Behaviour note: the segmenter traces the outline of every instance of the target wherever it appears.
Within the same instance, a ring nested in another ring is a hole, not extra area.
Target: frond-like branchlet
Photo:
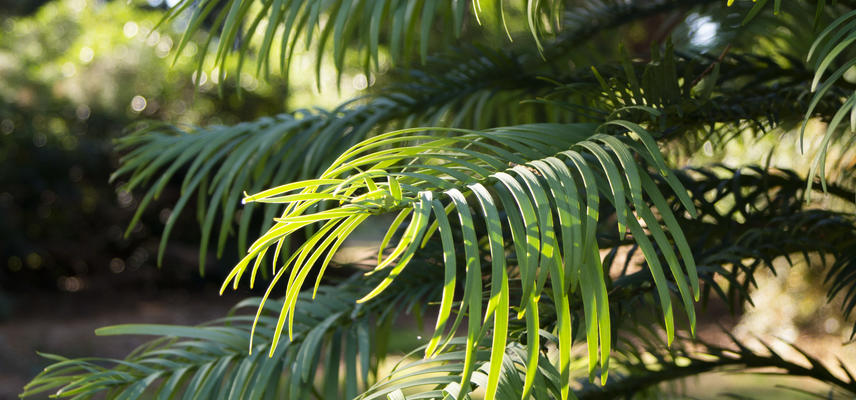
[[[233,228],[241,191],[257,191],[274,184],[308,178],[321,172],[334,157],[368,136],[380,126],[412,126],[420,124],[477,127],[498,123],[512,124],[529,122],[546,107],[539,105],[519,105],[512,99],[521,93],[549,87],[547,82],[536,80],[532,74],[524,71],[514,58],[502,53],[472,48],[460,52],[458,56],[431,64],[442,73],[404,72],[409,79],[407,84],[393,84],[366,99],[348,101],[331,111],[318,109],[297,111],[230,126],[214,126],[187,131],[162,124],[150,125],[118,140],[118,148],[128,152],[122,159],[122,165],[113,175],[113,179],[128,176],[127,189],[150,185],[126,232],[131,231],[151,201],[155,200],[178,172],[184,173],[180,197],[173,207],[162,235],[158,258],[161,263],[168,238],[178,218],[194,197],[198,199],[199,222],[201,227],[200,271],[204,270],[209,243],[214,232],[220,232],[216,245],[220,255]],[[252,219],[260,207],[250,203],[242,209],[237,231],[239,249],[245,249]],[[272,221],[275,208],[265,207],[264,221]]]
[[[846,148],[852,146],[856,140],[856,135],[851,134],[856,130],[856,96],[852,79],[844,76],[856,66],[856,57],[852,57],[853,45],[856,40],[856,11],[850,11],[837,19],[824,29],[818,36],[807,56],[807,60],[816,72],[810,88],[814,94],[807,110],[801,132],[801,148],[803,148],[802,138],[809,119],[817,114],[817,104],[827,97],[843,97],[833,89],[843,88],[848,92],[847,99],[830,119],[817,153],[812,162],[807,184],[811,186],[815,176],[819,175],[822,187],[826,190],[826,172],[828,151],[832,140],[838,140]],[[824,80],[824,76],[840,57],[846,60]],[[849,113],[850,124],[844,122]],[[807,191],[807,201],[812,191]],[[843,135],[848,131],[851,135]]]
[[[558,87],[537,101],[558,106],[580,117],[599,119],[624,118],[653,127],[664,135],[663,139],[683,145],[690,154],[701,148],[702,144],[709,141],[717,150],[742,133],[752,130],[758,137],[778,127],[783,131],[797,126],[803,120],[798,116],[810,105],[819,113],[834,113],[843,103],[838,97],[846,93],[839,88],[831,89],[831,95],[810,104],[808,82],[812,72],[798,60],[790,59],[784,62],[768,57],[726,51],[718,55],[676,52],[668,41],[662,51],[654,47],[651,60],[647,62],[633,61],[624,50],[619,63],[592,66],[589,74],[579,73],[570,76],[557,78]]]
[[[260,54],[257,69],[268,68],[273,56],[286,76],[294,53],[297,47],[314,48],[316,53],[316,75],[320,75],[322,57],[329,54],[340,74],[348,53],[358,54],[366,70],[377,69],[380,62],[380,47],[386,47],[392,62],[400,62],[417,54],[424,64],[433,46],[450,47],[466,30],[471,30],[488,20],[503,27],[511,40],[509,25],[526,25],[538,48],[542,48],[541,37],[559,31],[563,2],[548,0],[528,0],[511,6],[502,2],[457,1],[447,2],[432,0],[414,2],[395,0],[362,1],[356,0],[336,0],[311,2],[287,0],[241,0],[226,2],[219,0],[183,0],[170,11],[163,21],[171,21],[189,13],[187,28],[178,48],[179,54],[191,36],[206,28],[211,38],[216,38],[214,64],[220,67],[221,80],[226,74],[225,61],[232,52],[238,52],[239,57],[252,50]],[[199,57],[205,58],[207,50],[204,46]],[[208,18],[214,21],[210,26],[206,26]]]
[[[753,1],[754,4],[748,10],[742,20],[742,24],[745,25],[754,19],[767,8],[768,11],[771,7],[773,14],[778,15],[789,4],[787,4],[781,0],[773,0],[773,2],[766,0],[762,0],[760,1]],[[821,0],[815,2],[815,12],[814,25],[817,26],[827,7],[826,1]],[[727,6],[731,7],[735,2],[737,0],[728,0]]]
[[[424,345],[410,354],[407,359],[396,365],[390,374],[375,384],[359,397],[360,400],[389,399],[439,399],[444,398],[463,399],[466,394],[462,389],[460,382],[466,371],[468,355],[464,350],[448,351],[434,358],[414,360],[411,358],[426,350]],[[499,400],[525,398],[524,391],[527,374],[532,375],[537,383],[530,394],[536,399],[575,399],[573,392],[568,390],[568,384],[554,364],[542,353],[543,349],[532,350],[526,345],[512,340],[505,347],[495,394],[493,398]],[[468,387],[487,387],[492,366],[489,359],[497,350],[484,341],[470,358],[475,364],[468,383]],[[468,339],[462,337],[449,339],[449,345],[457,349],[465,348]],[[558,337],[541,330],[546,344],[559,345]],[[531,354],[537,354],[537,367],[529,371],[529,367]]]
[[[689,191],[698,211],[697,218],[687,218],[682,212],[675,215],[697,261],[698,276],[702,280],[701,297],[704,305],[717,295],[736,312],[746,302],[752,304],[751,291],[756,286],[755,275],[764,268],[774,270],[781,260],[792,266],[802,262],[824,273],[822,283],[826,286],[828,301],[839,300],[844,320],[850,320],[856,305],[856,270],[853,263],[856,240],[856,218],[849,212],[814,209],[803,201],[804,178],[789,170],[767,170],[754,166],[733,169],[719,165],[708,168],[695,168],[673,171]],[[639,251],[639,246],[631,241],[601,234],[601,249],[611,248],[603,263],[611,278],[608,284],[610,308],[618,317],[613,319],[617,332],[624,329],[622,316],[631,321],[643,309],[656,309],[657,305],[652,303],[654,290],[651,273],[647,268],[630,267],[642,259],[633,256]],[[853,199],[853,192],[831,183],[828,191],[842,200]],[[551,327],[556,320],[556,310],[549,310],[553,298],[542,315],[542,323]],[[681,207],[679,199],[671,195],[667,201],[674,210]],[[582,304],[580,293],[570,295],[571,304]],[[573,318],[582,320],[585,315],[572,308]],[[667,184],[653,175],[663,191],[669,188]],[[657,246],[656,254],[664,261],[665,252]],[[681,293],[673,284],[670,288],[677,297]]]
[[[331,57],[340,74],[349,52],[355,53],[366,72],[379,67],[381,54],[386,52],[394,63],[419,58],[423,64],[436,49],[448,48],[465,35],[473,36],[479,25],[487,25],[492,34],[503,29],[509,41],[517,34],[508,27],[526,26],[540,57],[550,59],[565,55],[570,48],[599,32],[660,13],[676,12],[716,2],[712,0],[603,1],[568,4],[558,1],[528,0],[513,4],[499,2],[457,1],[449,3],[426,1],[414,4],[402,1],[385,0],[374,2],[347,0],[323,1],[317,4],[286,0],[236,1],[224,3],[219,0],[192,1],[184,0],[170,10],[163,22],[187,18],[187,27],[176,52],[181,52],[192,36],[202,30],[209,30],[209,38],[199,55],[201,68],[211,42],[215,65],[222,76],[226,74],[225,62],[231,53],[238,53],[240,69],[244,64],[244,56],[251,52],[259,54],[256,69],[268,71],[272,60],[286,75],[296,50],[301,46],[315,51],[316,76],[326,54]]]
[[[803,109],[803,90],[795,84],[808,73],[795,64],[790,69],[762,57],[729,55],[724,59],[675,55],[669,45],[663,54],[646,63],[631,62],[627,55],[617,65],[556,74],[556,60],[566,56],[561,53],[599,30],[672,9],[695,5],[701,1],[674,0],[642,4],[605,4],[580,9],[569,15],[568,29],[546,48],[547,59],[476,48],[461,49],[441,58],[430,58],[425,68],[398,71],[392,82],[365,98],[345,102],[334,110],[302,110],[232,126],[215,126],[188,130],[154,124],[119,140],[119,150],[128,151],[114,177],[127,176],[129,189],[149,185],[128,231],[176,173],[185,173],[181,193],[166,223],[157,260],[162,260],[166,243],[179,216],[197,197],[201,231],[200,269],[204,268],[210,243],[217,242],[217,255],[221,254],[230,234],[237,233],[237,246],[243,251],[251,224],[260,207],[250,204],[243,208],[236,224],[238,194],[317,175],[337,154],[384,127],[441,126],[477,129],[547,120],[551,122],[598,121],[619,117],[640,122],[649,120],[648,111],[659,113],[653,127],[667,136],[680,138],[721,136],[727,139],[743,128],[772,126],[793,109]],[[825,100],[819,104],[823,111],[840,105],[836,100]],[[265,207],[263,221],[270,221],[275,210]],[[732,107],[734,100],[750,97],[741,107]],[[578,18],[585,15],[596,27],[584,24]],[[565,85],[550,93],[554,81]],[[701,132],[697,135],[679,134],[688,132]],[[684,84],[662,85],[672,81]]]
[[[856,304],[856,268],[853,261],[856,256],[856,219],[851,212],[819,209],[804,202],[805,178],[791,171],[768,169],[752,166],[735,169],[719,165],[711,168],[695,168],[676,172],[684,186],[689,190],[699,212],[699,218],[679,220],[698,260],[699,275],[705,284],[702,288],[702,298],[707,299],[715,293],[733,307],[747,301],[751,304],[750,290],[756,285],[754,275],[762,268],[775,269],[774,261],[782,258],[791,266],[801,261],[809,265],[817,264],[815,256],[824,261],[825,276],[823,280],[830,301],[841,295],[841,309],[845,319],[850,319]],[[829,194],[847,203],[855,197],[853,191],[830,183],[827,188]],[[727,284],[723,284],[717,277],[726,278]],[[855,324],[851,334],[851,340],[856,331]],[[833,262],[825,262],[831,257]]]
[[[410,304],[420,304],[435,296],[440,286],[424,283],[436,281],[427,269],[419,273],[406,276],[379,302],[360,304],[354,301],[360,297],[365,279],[355,277],[335,286],[322,286],[317,289],[318,297],[312,302],[309,298],[315,293],[303,293],[298,296],[306,300],[294,312],[295,324],[293,338],[280,342],[275,352],[268,354],[274,334],[280,301],[269,300],[263,303],[256,319],[246,311],[258,309],[261,299],[253,298],[240,302],[227,317],[198,326],[152,325],[119,325],[96,330],[97,335],[151,335],[161,337],[140,347],[123,360],[95,358],[70,359],[53,355],[42,355],[54,362],[26,386],[21,396],[28,397],[51,392],[59,398],[136,398],[155,395],[159,398],[263,399],[278,398],[303,399],[312,396],[323,398],[353,398],[369,385],[369,373],[377,374],[377,367],[386,354],[391,324]],[[345,382],[340,382],[340,365],[344,366]],[[317,379],[318,371],[323,371],[323,379]]]
[[[759,372],[811,378],[830,387],[823,398],[844,399],[856,395],[856,381],[852,367],[840,362],[838,366],[844,377],[798,347],[791,345],[792,349],[803,356],[804,360],[792,360],[776,352],[770,344],[760,342],[765,351],[753,350],[731,335],[732,346],[721,346],[687,338],[681,338],[669,347],[654,333],[648,332],[632,334],[619,340],[614,353],[614,370],[617,377],[602,386],[588,383],[583,377],[573,389],[563,396],[562,389],[568,385],[556,367],[555,353],[550,352],[548,347],[559,345],[559,338],[542,330],[543,346],[537,351],[538,363],[535,372],[538,383],[534,399],[581,399],[593,400],[622,398],[652,391],[661,392],[660,387],[666,383],[715,372],[739,373]],[[408,360],[398,364],[388,376],[371,387],[361,396],[360,400],[389,399],[420,399],[461,398],[459,381],[465,370],[465,352],[451,351],[432,359]],[[531,352],[528,344],[512,341],[505,346],[499,386],[494,399],[501,400],[514,400],[522,398],[528,356]],[[470,377],[470,385],[483,388],[488,380],[490,354],[496,351],[484,343],[475,356],[477,367]],[[452,346],[460,347],[466,344],[465,338],[451,339]],[[585,362],[584,358],[575,355],[572,362],[576,364]],[[419,348],[409,356],[414,356],[424,348]]]
[[[603,386],[584,385],[583,389],[577,392],[578,399],[612,399],[630,395],[654,388],[663,383],[714,372],[745,373],[758,372],[810,378],[827,385],[830,390],[821,398],[844,399],[856,395],[856,380],[853,375],[852,367],[840,362],[838,367],[847,377],[842,377],[814,357],[794,345],[790,345],[791,349],[803,356],[804,360],[795,360],[782,356],[768,343],[759,341],[763,351],[754,350],[730,334],[731,346],[724,346],[683,338],[668,348],[656,334],[640,330],[635,332],[627,332],[627,336],[616,345],[616,367],[619,377]],[[646,344],[640,346],[640,341]]]
[[[250,247],[248,253],[228,276],[222,290],[230,284],[236,287],[252,263],[249,280],[252,287],[260,262],[271,247],[278,249],[289,236],[317,223],[318,229],[277,269],[266,296],[288,272],[285,301],[270,352],[277,351],[277,337],[287,324],[290,337],[298,293],[312,270],[317,269],[317,287],[334,252],[357,227],[373,214],[399,212],[381,245],[382,251],[403,226],[399,241],[369,274],[385,274],[385,278],[359,302],[368,302],[382,293],[406,267],[421,246],[438,230],[443,244],[445,270],[444,291],[436,330],[425,354],[431,358],[443,349],[457,278],[457,253],[463,249],[467,275],[458,315],[469,312],[467,353],[473,353],[486,324],[493,318],[493,348],[505,349],[510,309],[517,310],[517,319],[526,319],[529,344],[538,345],[538,299],[548,279],[556,300],[562,353],[569,354],[571,316],[566,296],[579,289],[582,294],[590,358],[589,371],[594,371],[598,358],[605,381],[611,342],[610,317],[606,287],[596,235],[602,195],[616,211],[619,236],[630,232],[645,254],[658,292],[669,340],[674,337],[673,311],[666,275],[647,232],[662,251],[693,327],[695,322],[693,300],[699,290],[693,257],[679,225],[659,188],[648,175],[648,167],[660,174],[691,215],[696,211],[681,184],[666,166],[651,135],[636,124],[618,120],[599,126],[591,124],[531,124],[481,131],[433,128],[409,129],[376,136],[348,149],[319,178],[278,186],[247,197],[243,201],[288,204],[274,226]],[[505,242],[512,240],[521,285],[519,303],[511,303]],[[479,236],[485,238],[491,263],[490,294],[486,309],[482,311],[481,253]],[[503,352],[492,352],[487,390],[488,396],[496,392]],[[647,199],[655,206],[678,249],[676,253]],[[467,371],[460,383],[466,391],[474,363],[468,358]],[[628,132],[617,136],[598,133],[615,128]],[[485,225],[477,227],[470,206],[480,205],[475,214]],[[448,215],[455,210],[460,223],[453,227]],[[524,390],[527,394],[534,381],[527,377]],[[535,368],[533,353],[526,368]],[[503,222],[507,223],[510,235],[503,232]]]

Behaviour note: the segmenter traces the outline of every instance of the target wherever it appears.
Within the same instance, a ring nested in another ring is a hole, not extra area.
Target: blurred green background
[[[205,289],[219,281],[222,268],[211,268],[208,279],[199,278],[196,263],[198,228],[194,220],[178,226],[166,256],[165,268],[158,270],[152,261],[164,218],[178,191],[172,186],[127,238],[123,234],[139,202],[133,194],[120,190],[122,182],[107,182],[119,163],[112,141],[136,122],[161,120],[184,125],[234,123],[284,111],[290,91],[276,75],[262,81],[250,75],[243,77],[240,97],[233,76],[216,83],[207,75],[195,76],[197,44],[190,42],[176,58],[180,23],[153,30],[168,3],[152,2],[57,0],[53,1],[0,1],[0,399],[12,398],[43,364],[33,349],[82,355],[94,351],[92,329],[124,319],[171,323],[195,323],[219,316],[235,299],[214,299],[216,291]],[[127,352],[129,343],[106,341],[105,351],[117,357]]]
[[[275,78],[267,80],[244,79],[240,100],[232,78],[222,84],[222,97],[206,75],[194,79],[196,44],[191,43],[175,58],[179,26],[165,26],[152,32],[160,16],[159,4],[60,0],[48,2],[37,9],[18,7],[24,14],[3,16],[0,28],[0,169],[0,253],[4,264],[0,274],[0,290],[11,291],[34,287],[68,289],[87,284],[86,280],[103,272],[140,269],[149,265],[150,241],[158,234],[155,221],[149,221],[125,239],[121,236],[137,203],[132,194],[116,190],[122,183],[108,184],[108,176],[118,166],[111,142],[135,121],[162,120],[180,124],[230,124],[282,111],[289,94],[283,83]],[[179,250],[183,232],[178,232],[175,260],[182,260]],[[118,257],[125,267],[111,261]]]

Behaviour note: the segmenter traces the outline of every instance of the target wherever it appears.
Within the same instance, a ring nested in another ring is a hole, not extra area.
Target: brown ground
[[[17,305],[11,319],[0,322],[0,400],[17,399],[23,385],[40,371],[47,363],[34,352],[38,351],[71,356],[99,356],[123,358],[128,351],[146,341],[145,337],[116,336],[112,337],[96,337],[93,330],[103,326],[126,323],[194,324],[221,317],[242,296],[238,294],[226,294],[222,297],[217,296],[217,289],[212,287],[197,292],[192,295],[182,290],[175,290],[154,292],[132,291],[119,295],[115,292],[90,292],[64,293],[52,292],[32,293],[16,298]]]

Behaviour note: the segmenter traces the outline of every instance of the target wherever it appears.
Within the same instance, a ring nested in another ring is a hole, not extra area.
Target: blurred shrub
[[[97,278],[153,265],[150,257],[161,229],[159,220],[166,210],[144,217],[143,224],[124,240],[123,232],[136,205],[136,198],[108,183],[108,177],[118,164],[110,142],[130,124],[139,120],[167,120],[185,124],[232,123],[282,111],[288,93],[282,81],[276,79],[260,80],[248,74],[241,78],[242,96],[240,100],[232,77],[223,82],[212,82],[211,73],[195,76],[196,44],[190,44],[175,58],[181,21],[153,32],[161,13],[144,2],[130,8],[126,2],[95,2],[91,0],[56,0],[43,5],[30,15],[0,17],[0,94],[0,290],[22,290],[34,287],[72,291],[84,289]],[[191,223],[178,227],[169,257],[195,272],[195,260],[182,257],[182,241],[194,249],[196,225]],[[166,190],[167,197],[178,189]]]

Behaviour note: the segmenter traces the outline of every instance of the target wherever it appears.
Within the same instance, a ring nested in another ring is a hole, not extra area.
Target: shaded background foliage
[[[278,78],[246,85],[239,100],[232,77],[220,84],[223,96],[206,80],[198,91],[193,76],[192,52],[187,51],[171,66],[178,30],[166,28],[149,34],[162,13],[145,3],[130,5],[120,2],[52,1],[40,6],[26,2],[12,15],[3,16],[0,46],[0,127],[0,229],[3,239],[0,248],[0,287],[4,291],[25,291],[33,288],[66,290],[95,283],[90,280],[127,269],[135,271],[152,270],[152,241],[161,233],[159,213],[146,214],[142,224],[126,238],[122,236],[139,199],[107,182],[118,164],[113,142],[136,120],[166,120],[189,124],[229,124],[279,111],[285,104],[289,92]],[[178,267],[167,269],[159,284],[171,284],[184,266],[194,263],[195,252],[181,251],[182,246],[193,247],[196,240],[189,223],[177,229],[177,242],[168,262]],[[157,210],[167,207],[178,189],[171,184]],[[183,274],[185,281],[194,274]]]

